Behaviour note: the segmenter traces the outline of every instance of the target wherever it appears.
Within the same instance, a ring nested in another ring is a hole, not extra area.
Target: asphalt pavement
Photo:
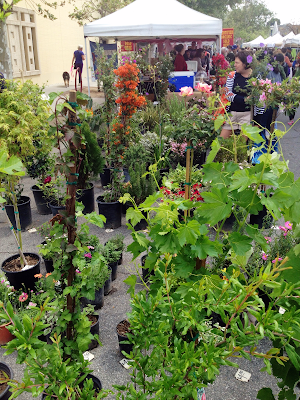
[[[129,275],[135,272],[135,264],[131,262],[131,255],[125,252],[123,259],[123,264],[119,266],[117,279],[112,283],[113,291],[105,297],[104,306],[99,312],[100,320],[100,339],[103,345],[91,351],[94,356],[91,366],[96,376],[100,378],[104,388],[111,388],[113,384],[123,384],[130,379],[129,372],[119,363],[123,357],[119,352],[116,330],[116,325],[126,317],[126,313],[130,312],[130,298],[127,292],[128,287],[123,281]],[[248,383],[238,381],[235,377],[236,369],[229,367],[221,367],[220,374],[214,384],[209,386],[206,390],[207,400],[254,400],[259,389],[266,386],[270,386],[277,392],[277,386],[274,378],[270,376],[265,372],[259,372],[264,365],[262,359],[254,359],[250,361],[243,359],[234,360],[239,364],[241,369],[251,373],[251,377]],[[296,179],[300,176],[300,120],[291,128],[287,125],[288,132],[281,140],[284,157],[289,160],[289,166]],[[3,212],[0,212],[0,262],[16,252],[16,246]],[[49,219],[50,215],[38,215],[30,188],[35,182],[29,178],[25,176],[22,180],[24,187],[24,195],[31,197],[32,219],[32,227],[36,228]],[[124,233],[126,246],[131,243],[130,233],[126,226],[125,218],[123,217],[122,226],[112,232],[91,225],[91,233],[97,235],[103,244],[111,237],[117,233]],[[37,232],[22,232],[23,242],[23,249],[27,252],[37,252],[36,246],[41,243],[41,238]],[[16,355],[3,356],[5,350],[0,347],[0,360],[9,364],[13,369],[15,379],[21,380],[23,375],[23,365],[16,365]],[[58,91],[66,92],[63,83],[51,87],[47,87],[45,92]],[[97,92],[95,83],[92,94],[99,105],[103,100],[102,94]],[[266,338],[260,342],[259,351],[267,351],[270,345]],[[95,181],[95,199],[102,191],[100,181]],[[27,400],[32,398],[30,394],[24,393],[17,398]],[[280,115],[279,120],[286,124],[288,120],[286,116]],[[107,399],[115,399],[115,395],[111,395]],[[300,117],[299,109],[295,119]],[[41,273],[45,273],[44,265]]]

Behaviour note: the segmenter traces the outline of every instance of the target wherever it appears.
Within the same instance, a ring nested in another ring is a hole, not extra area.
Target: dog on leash
[[[64,80],[65,87],[69,87],[70,75],[69,73],[65,71],[62,76],[63,76],[63,80]]]

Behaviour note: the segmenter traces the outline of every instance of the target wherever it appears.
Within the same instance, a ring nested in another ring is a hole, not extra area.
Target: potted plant
[[[132,311],[128,318],[131,332],[130,341],[133,345],[132,360],[132,380],[124,387],[118,387],[120,395],[126,396],[130,389],[131,384],[135,385],[136,397],[144,395],[151,397],[159,392],[164,399],[189,398],[196,399],[199,389],[214,381],[221,365],[236,366],[229,357],[235,355],[248,358],[248,356],[263,357],[267,371],[287,361],[285,350],[292,365],[297,366],[298,346],[292,338],[296,335],[299,317],[297,312],[299,276],[294,276],[299,267],[298,248],[294,246],[284,255],[268,262],[251,277],[245,277],[244,272],[255,243],[259,243],[266,254],[271,250],[263,233],[249,224],[247,218],[252,210],[257,208],[261,200],[277,219],[284,215],[290,218],[286,233],[299,223],[292,211],[298,201],[297,195],[293,193],[299,183],[292,179],[287,186],[285,179],[293,173],[285,170],[286,163],[277,159],[265,157],[261,164],[240,170],[238,162],[215,163],[210,160],[215,156],[213,151],[203,169],[203,183],[209,183],[208,190],[202,193],[205,202],[196,202],[189,199],[173,200],[165,196],[162,191],[153,195],[138,207],[133,204],[132,215],[139,219],[141,210],[155,213],[148,227],[147,235],[142,232],[132,232],[133,241],[127,248],[135,260],[142,252],[147,251],[147,264],[154,272],[151,286],[146,285],[144,290],[135,292],[136,275],[130,276],[125,282],[129,284],[132,302]],[[236,232],[223,232],[223,224],[232,210],[235,214],[238,206],[245,211]],[[212,270],[206,261],[207,256],[216,257],[224,254],[229,264],[221,277]],[[272,177],[276,189],[271,202],[268,194],[265,199],[257,197],[257,189]],[[264,354],[256,352],[256,341],[265,336],[270,337],[273,343],[272,349]],[[271,301],[267,307],[261,300],[258,291],[262,288],[269,288]],[[194,216],[180,221],[178,209],[194,209]],[[243,132],[253,138],[260,129],[246,126]],[[212,320],[212,312],[221,315],[224,327]],[[248,313],[256,317],[256,325],[249,323]],[[291,328],[288,333],[284,328],[287,320]],[[288,205],[285,200],[287,192],[291,201]],[[284,314],[279,312],[278,305],[286,310]],[[208,226],[214,227],[214,235],[210,233]],[[294,233],[299,240],[299,230],[295,229]],[[293,311],[289,305],[291,301],[295,307]],[[120,200],[127,201],[126,195]]]
[[[81,128],[81,132],[83,136],[83,140],[85,141],[85,148],[82,148],[80,152],[81,164],[80,162],[78,181],[77,197],[77,201],[82,202],[85,207],[82,213],[89,213],[94,211],[94,188],[93,184],[89,180],[94,176],[98,175],[102,172],[104,164],[104,159],[103,159],[100,147],[98,146],[96,134],[91,131],[87,122],[83,122]]]
[[[124,235],[119,233],[114,236],[105,243],[105,245],[109,242],[113,243],[117,251],[121,251],[121,253],[120,257],[118,261],[118,265],[121,265],[123,260],[123,252],[126,246],[125,247],[124,240]]]
[[[118,262],[120,259],[122,252],[113,241],[110,241],[106,242],[105,246],[101,246],[100,251],[101,254],[103,258],[111,270],[112,280],[114,280],[117,278],[117,274]]]
[[[0,399],[4,400],[8,400],[11,396],[11,392],[8,383],[14,377],[12,369],[6,364],[4,362],[0,362]]]
[[[10,197],[13,204],[16,223],[16,229],[10,229],[13,235],[17,244],[18,250],[18,254],[10,257],[3,261],[1,268],[5,274],[11,285],[18,289],[24,285],[27,288],[33,289],[35,280],[34,275],[40,272],[40,258],[37,254],[29,253],[23,253],[22,246],[21,225],[20,223],[19,212],[17,204],[17,198],[15,190],[15,184],[18,179],[18,177],[24,175],[22,163],[17,157],[13,156],[9,158],[5,148],[1,148],[0,153],[0,174],[5,174],[7,184],[5,187],[1,187],[1,192]],[[4,198],[0,196],[0,203],[6,202]]]
[[[103,214],[106,218],[105,227],[114,229],[121,226],[121,205],[118,200],[122,193],[122,186],[124,181],[123,174],[123,166],[124,152],[129,142],[131,131],[131,118],[138,108],[145,104],[145,100],[143,96],[139,96],[136,89],[139,81],[138,76],[139,71],[135,63],[126,62],[113,71],[118,78],[116,85],[119,91],[119,96],[116,101],[119,106],[119,111],[112,124],[110,156],[114,164],[114,167],[111,178],[111,184],[107,188],[103,196],[97,198],[99,213]]]
[[[66,180],[65,176],[60,174],[56,174],[53,178],[49,179],[48,177],[44,183],[43,188],[43,192],[46,198],[50,200],[49,205],[53,216],[57,215],[60,210],[65,210],[66,208],[67,193],[66,186]]]

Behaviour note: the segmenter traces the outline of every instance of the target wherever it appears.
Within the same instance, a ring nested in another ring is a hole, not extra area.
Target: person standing
[[[185,50],[183,44],[179,44],[174,47],[177,53],[174,63],[174,71],[186,71],[188,70],[186,61],[185,60],[183,55],[185,52]]]
[[[85,56],[83,52],[83,46],[79,45],[78,48],[78,50],[74,51],[72,62],[72,66],[74,62],[74,70],[77,70],[75,69],[80,68],[79,83],[81,82],[81,78],[83,67],[83,61],[85,60]]]

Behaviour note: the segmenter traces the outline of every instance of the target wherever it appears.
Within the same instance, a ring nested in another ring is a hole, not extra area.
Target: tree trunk
[[[7,26],[5,22],[0,20],[0,72],[4,73],[4,77],[7,79],[12,79],[13,77],[11,58],[11,55],[9,45],[7,30]]]

